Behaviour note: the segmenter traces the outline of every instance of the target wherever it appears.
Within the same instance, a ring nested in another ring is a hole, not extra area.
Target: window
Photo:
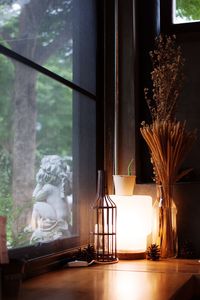
[[[174,0],[173,13],[173,23],[178,24],[183,23],[187,23],[200,21],[200,1],[198,0],[193,0],[189,1],[185,0]]]
[[[170,33],[174,34],[183,33],[183,34],[188,33],[198,33],[200,29],[200,4],[199,0],[189,0],[191,1],[183,0],[172,0],[170,1],[160,0],[160,20],[161,32],[166,33]]]
[[[0,164],[1,168],[0,189],[0,214],[7,215],[7,236],[8,246],[13,253],[17,248],[27,247],[34,250],[37,255],[76,245],[87,241],[88,223],[88,207],[95,195],[96,183],[96,62],[97,29],[96,0],[83,1],[79,0],[39,0],[11,1],[7,0],[0,4],[0,95]]]

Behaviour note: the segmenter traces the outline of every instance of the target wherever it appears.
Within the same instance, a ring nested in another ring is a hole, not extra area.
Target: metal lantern
[[[96,261],[104,263],[113,262],[117,261],[116,235],[116,217],[117,211],[115,203],[112,200],[105,192],[105,178],[104,171],[98,171],[97,197],[93,206],[94,220],[93,238],[96,255]]]

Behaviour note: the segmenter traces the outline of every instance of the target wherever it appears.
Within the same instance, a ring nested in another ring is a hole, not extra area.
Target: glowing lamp
[[[152,218],[152,197],[143,195],[125,196],[121,196],[113,195],[111,197],[115,203],[117,207],[117,248],[118,258],[125,259],[131,259],[144,258],[147,245],[147,236],[151,234]]]

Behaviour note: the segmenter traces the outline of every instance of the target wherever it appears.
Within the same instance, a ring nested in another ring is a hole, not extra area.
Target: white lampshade
[[[147,236],[151,233],[152,217],[152,197],[144,195],[124,196],[111,195],[112,200],[114,201],[117,207],[117,251],[120,259],[120,253],[128,254],[133,253],[145,253],[147,246]]]

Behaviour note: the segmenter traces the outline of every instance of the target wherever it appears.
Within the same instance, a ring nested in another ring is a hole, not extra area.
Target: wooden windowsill
[[[90,267],[72,268],[67,268],[47,273],[25,281],[22,284],[19,297],[20,300],[44,299],[59,300],[63,299],[111,300],[148,299],[146,300],[190,299],[194,296],[200,296],[200,263],[196,260],[191,260],[170,259],[154,262],[146,260],[124,261],[120,261],[116,264],[104,265],[100,265],[96,264]]]

